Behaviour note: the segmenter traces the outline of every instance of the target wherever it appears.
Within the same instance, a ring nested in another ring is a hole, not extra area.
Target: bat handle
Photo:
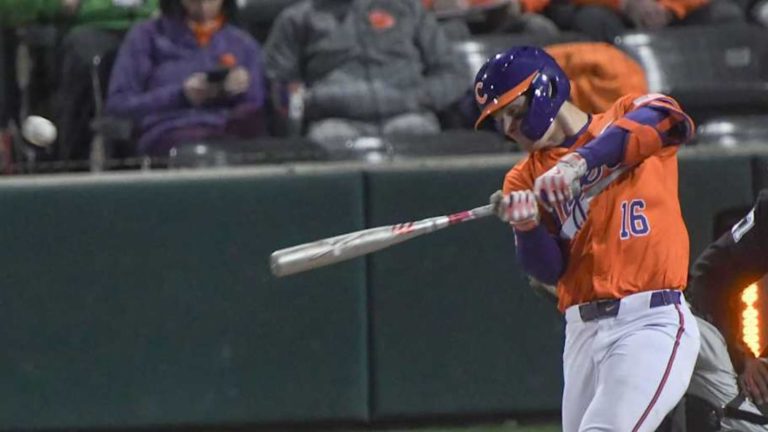
[[[448,225],[451,225],[485,217],[490,216],[493,212],[493,205],[489,204],[484,206],[474,208],[470,210],[465,211],[453,214],[447,216],[448,220]]]
[[[492,204],[488,204],[483,206],[475,208],[469,211],[473,214],[473,219],[481,218],[489,216],[493,214],[494,213]]]

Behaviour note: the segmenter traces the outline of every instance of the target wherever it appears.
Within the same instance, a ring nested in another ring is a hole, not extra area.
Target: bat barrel
[[[484,206],[467,211],[445,216],[440,216],[409,223],[367,229],[275,251],[270,257],[270,267],[273,274],[278,277],[286,276],[336,263],[377,251],[421,235],[445,228],[451,225],[491,215],[491,206]]]
[[[391,227],[378,227],[337,236],[276,251],[270,256],[270,265],[273,275],[281,277],[333,264],[363,255],[403,241],[416,234],[400,235],[392,231]]]
[[[275,251],[270,258],[270,265],[272,273],[278,277],[282,277],[325,266],[358,256],[353,255],[348,252],[344,253],[344,249],[336,248],[331,245],[318,242],[296,246],[291,248]]]
[[[280,277],[286,276],[326,265],[321,260],[311,260],[307,259],[308,255],[304,252],[297,251],[293,252],[289,249],[273,252],[270,257],[270,265],[271,271],[275,276]]]

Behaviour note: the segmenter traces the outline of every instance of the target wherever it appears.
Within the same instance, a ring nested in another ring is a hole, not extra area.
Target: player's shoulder
[[[623,96],[615,102],[611,109],[617,111],[622,114],[624,114],[644,106],[655,106],[655,107],[671,109],[675,111],[682,111],[682,110],[678,102],[670,96],[659,93],[649,93],[645,94],[641,93],[630,93]]]
[[[563,147],[555,147],[538,150],[528,154],[519,161],[513,168],[509,170],[505,177],[504,188],[505,193],[518,190],[532,189],[535,179],[554,166],[558,160],[571,150]]]
[[[531,189],[533,184],[530,180],[532,168],[531,154],[528,154],[516,163],[506,174],[504,179],[503,190],[504,194],[519,190]]]

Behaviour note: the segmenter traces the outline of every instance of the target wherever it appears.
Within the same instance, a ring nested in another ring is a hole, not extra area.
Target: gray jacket
[[[274,83],[304,82],[309,90],[305,115],[309,120],[333,117],[375,121],[399,114],[427,110],[438,111],[458,100],[466,88],[462,67],[451,46],[433,16],[425,11],[419,0],[305,0],[286,8],[276,20],[265,46],[265,59],[268,78]]]

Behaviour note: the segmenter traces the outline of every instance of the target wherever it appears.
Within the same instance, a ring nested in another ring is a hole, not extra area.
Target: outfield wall
[[[370,226],[401,222],[465,209],[485,203],[517,156],[403,161],[380,165],[303,165],[246,169],[5,179],[0,182],[0,263],[0,430],[263,424],[331,422],[365,423],[398,419],[448,418],[558,411],[561,386],[562,320],[550,302],[532,292],[514,260],[512,231],[491,218],[454,227],[354,261],[282,279],[271,278],[267,263],[271,250]],[[695,257],[713,237],[715,214],[748,207],[768,165],[767,152],[688,151],[680,157],[680,195]]]

